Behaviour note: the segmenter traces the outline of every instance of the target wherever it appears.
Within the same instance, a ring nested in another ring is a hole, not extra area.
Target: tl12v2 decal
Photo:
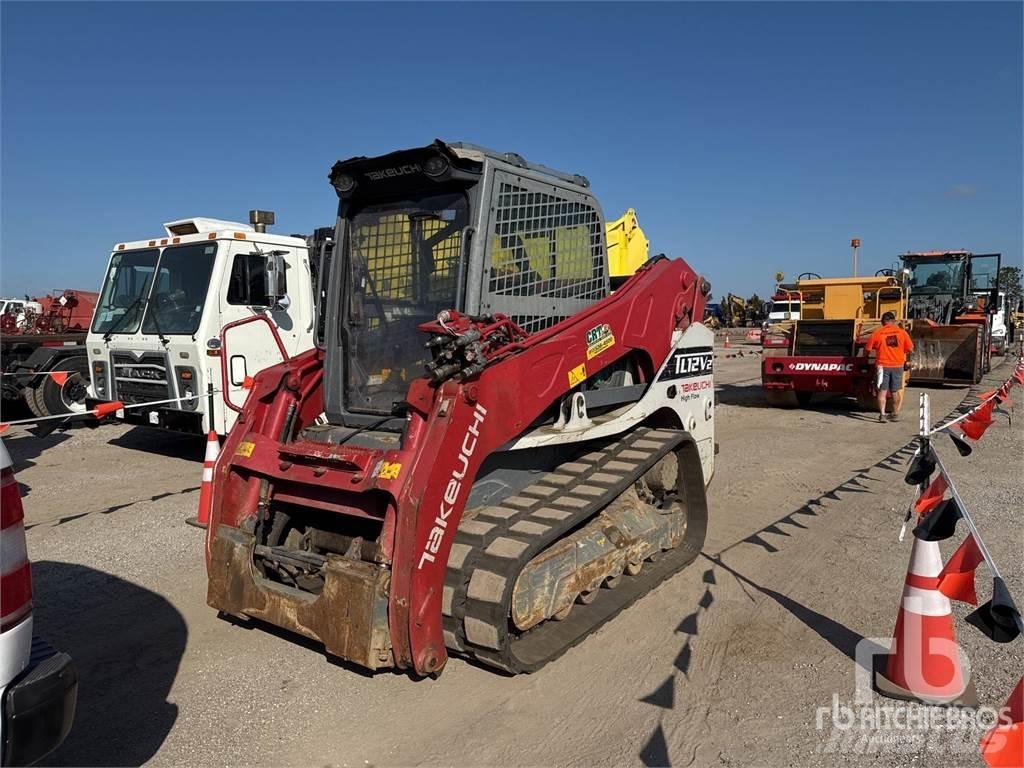
[[[658,380],[663,381],[688,378],[709,375],[713,373],[713,347],[690,347],[688,348],[681,348],[674,351]]]

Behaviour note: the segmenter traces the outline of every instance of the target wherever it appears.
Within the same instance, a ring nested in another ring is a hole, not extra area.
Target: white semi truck
[[[209,218],[184,219],[164,224],[164,236],[117,244],[113,250],[87,340],[91,390],[89,409],[103,402],[118,402],[130,407],[118,410],[115,417],[128,423],[198,433],[213,430],[222,435],[230,430],[248,393],[248,386],[255,373],[313,346],[316,329],[315,284],[322,251],[331,245],[325,229],[317,231],[321,238],[271,234],[265,228],[275,220],[272,211],[250,211],[250,225]]]
[[[998,310],[990,315],[991,321],[991,335],[992,343],[995,348],[995,353],[1001,355],[1005,355],[1008,347],[1008,328],[1011,323],[1009,321],[1010,314],[1006,294],[1003,290],[998,293]]]

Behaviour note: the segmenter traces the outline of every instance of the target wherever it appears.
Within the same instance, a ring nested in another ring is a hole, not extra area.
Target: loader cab
[[[610,288],[602,212],[585,178],[535,165],[512,153],[500,153],[472,145],[438,143],[374,158],[359,157],[336,163],[329,177],[339,197],[334,268],[330,275],[326,301],[324,406],[329,422],[351,428],[401,431],[405,423],[405,398],[411,381],[422,375],[431,355],[419,326],[451,308],[470,315],[506,314],[528,332],[539,331],[607,296]]]
[[[903,273],[909,294],[908,318],[929,320],[939,324],[950,324],[956,322],[958,317],[982,314],[989,311],[985,308],[998,306],[998,278],[1001,254],[976,255],[966,251],[929,252],[904,254],[900,257],[904,266]]]

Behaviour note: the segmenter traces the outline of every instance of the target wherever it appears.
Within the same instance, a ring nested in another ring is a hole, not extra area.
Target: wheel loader
[[[989,370],[992,341],[992,316],[999,311],[999,286],[1000,254],[976,254],[961,250],[906,253],[899,255],[903,265],[902,275],[909,289],[908,317],[910,334],[915,345],[910,380],[916,383],[975,384]]]
[[[710,286],[681,259],[652,258],[612,291],[602,210],[586,179],[471,144],[435,142],[428,146],[337,162],[329,175],[339,201],[334,257],[326,292],[324,334],[317,347],[255,375],[247,402],[217,461],[206,545],[209,605],[230,616],[269,623],[322,643],[326,653],[371,669],[396,667],[418,676],[439,675],[450,654],[459,654],[508,673],[531,672],[550,662],[697,557],[706,535],[706,488],[714,469],[713,335],[701,322]]]

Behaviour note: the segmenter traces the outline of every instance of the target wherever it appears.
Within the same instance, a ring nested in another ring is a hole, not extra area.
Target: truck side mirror
[[[285,252],[281,251],[272,251],[265,255],[264,270],[264,292],[268,305],[287,309],[288,304],[287,291],[286,265],[283,257]]]

